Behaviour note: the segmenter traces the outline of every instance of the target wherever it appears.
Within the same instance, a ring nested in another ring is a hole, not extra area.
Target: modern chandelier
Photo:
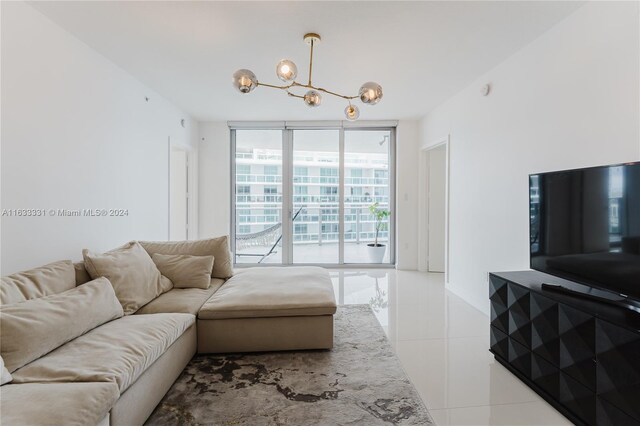
[[[259,82],[256,76],[252,71],[245,69],[237,70],[233,75],[233,86],[242,93],[249,93],[257,87],[262,86],[284,90],[291,97],[302,99],[308,107],[317,107],[321,105],[323,93],[347,100],[348,104],[344,111],[348,121],[356,121],[360,114],[358,107],[350,102],[358,97],[364,104],[373,105],[377,104],[383,96],[382,87],[374,82],[366,82],[360,88],[357,96],[347,96],[316,86],[312,85],[313,55],[314,45],[321,41],[320,35],[313,33],[304,34],[304,40],[310,47],[310,54],[308,84],[296,83],[297,67],[293,61],[286,59],[281,60],[276,66],[276,76],[287,85],[273,85]],[[303,96],[292,92],[293,88],[304,88],[309,89]]]

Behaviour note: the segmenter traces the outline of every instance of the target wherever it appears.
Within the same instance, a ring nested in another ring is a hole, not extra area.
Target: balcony
[[[316,243],[293,242],[293,262],[301,264],[338,264],[338,244],[335,242],[329,242],[320,244]],[[366,264],[371,263],[368,255],[366,242],[345,242],[345,263],[362,264]],[[241,265],[246,264],[256,264],[261,256],[244,256],[241,254],[263,254],[269,252],[270,246],[260,246],[238,251],[236,258],[236,263]],[[261,263],[264,264],[278,264],[282,263],[282,247],[278,244],[274,253],[266,257]],[[389,264],[390,251],[388,246],[383,263]],[[386,245],[387,241],[379,241]]]

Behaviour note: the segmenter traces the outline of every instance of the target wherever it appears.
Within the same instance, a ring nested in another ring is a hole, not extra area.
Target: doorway
[[[426,149],[421,152],[421,192],[420,215],[420,241],[419,264],[420,270],[437,273],[445,273],[445,282],[447,277],[448,267],[448,195],[449,139]]]

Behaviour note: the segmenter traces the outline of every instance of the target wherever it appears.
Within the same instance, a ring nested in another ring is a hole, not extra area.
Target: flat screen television
[[[619,294],[640,302],[640,162],[529,175],[530,211],[530,265],[532,269]]]

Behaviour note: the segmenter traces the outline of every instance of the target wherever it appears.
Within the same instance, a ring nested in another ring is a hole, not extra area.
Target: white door
[[[188,154],[184,149],[172,148],[170,152],[170,190],[169,199],[170,203],[169,220],[169,239],[173,241],[188,239]]]
[[[428,160],[428,271],[433,272],[445,272],[445,224],[446,182],[446,146],[443,145],[429,151]]]

